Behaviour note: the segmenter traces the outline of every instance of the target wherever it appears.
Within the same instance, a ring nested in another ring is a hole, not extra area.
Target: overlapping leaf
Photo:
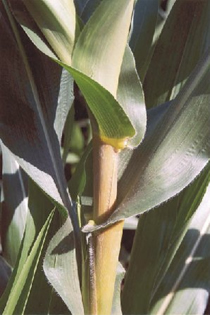
[[[182,91],[175,100],[171,103],[165,113],[159,121],[155,123],[154,130],[148,120],[148,132],[141,146],[132,152],[126,151],[122,152],[119,169],[122,169],[118,187],[118,197],[115,211],[104,225],[108,224],[148,210],[167,200],[178,193],[185,187],[198,175],[208,162],[210,154],[210,148],[209,135],[210,131],[209,116],[209,107],[210,93],[209,88],[210,70],[210,55],[208,52],[192,75]]]
[[[158,208],[144,214],[140,218],[130,263],[122,298],[123,310],[126,314],[131,314],[150,313],[151,309],[151,304],[155,293],[159,292],[158,294],[163,298],[161,286],[162,280],[175,256],[182,257],[178,255],[177,251],[189,227],[189,225],[194,215],[198,218],[200,215],[205,217],[206,212],[197,216],[197,209],[204,195],[209,182],[209,165],[194,183],[188,187],[178,196],[164,204]],[[179,265],[174,274],[174,279],[178,279],[182,269]],[[193,243],[186,248],[194,247]],[[202,222],[199,228],[202,229]],[[191,296],[193,300],[193,291]],[[192,313],[201,313],[196,311]],[[190,295],[189,302],[190,304]]]
[[[181,312],[185,314],[203,314],[207,305],[210,289],[209,276],[210,264],[209,247],[210,249],[209,234],[210,229],[209,208],[209,198],[210,194],[209,183],[206,192],[202,201],[195,214],[184,239],[167,273],[163,279],[151,302],[151,313],[162,314],[170,314],[175,312]]]
[[[51,212],[45,224],[39,234],[24,265],[20,273],[19,277],[12,287],[11,291],[4,310],[2,314],[24,313],[24,312],[32,284],[41,253],[47,233],[53,216],[53,212]]]
[[[3,183],[4,199],[2,205],[1,221],[3,222],[2,227],[1,235],[3,256],[12,267],[14,267],[17,257],[23,235],[25,229],[25,225],[28,209],[28,202],[27,183],[25,174],[22,171],[9,150],[3,145],[1,147],[2,151],[3,163]]]
[[[65,79],[62,83],[62,70],[45,56],[39,53],[23,34],[18,35],[19,30],[14,26],[14,32],[16,29],[16,40],[18,41],[19,49],[11,32],[6,16],[1,3],[1,10],[2,14],[1,23],[1,42],[3,46],[0,52],[1,56],[1,85],[0,89],[1,99],[1,127],[0,132],[3,143],[11,150],[15,157],[22,167],[45,192],[53,199],[60,204],[65,204],[68,208],[70,204],[66,191],[66,187],[60,155],[59,139],[64,121],[72,101],[72,93],[62,93],[62,98],[60,95],[60,83],[61,85],[61,90],[72,88],[72,79]],[[59,114],[61,106],[63,108],[61,117]],[[54,131],[58,125],[61,130]],[[56,105],[62,101],[62,105]]]
[[[131,138],[140,130],[135,130],[133,126],[136,118],[132,116],[133,110],[125,112],[123,106],[117,102],[115,98],[117,90],[119,76],[128,34],[133,4],[133,1],[126,1],[124,0],[113,2],[109,0],[101,3],[87,24],[79,37],[74,49],[72,67],[65,58],[61,59],[63,65],[71,73],[82,92],[98,124],[100,134],[106,142],[108,138],[117,139]],[[17,11],[15,4],[11,2],[13,10],[18,20],[34,43],[45,53],[52,57],[52,53],[48,54],[46,50],[42,48],[43,40],[40,36],[40,30],[30,22],[30,17],[25,21],[22,10]],[[141,129],[145,128],[145,111],[142,117],[142,106],[140,105],[140,109],[138,113],[139,118],[139,122],[142,126]],[[143,135],[141,134],[137,137],[142,139]]]
[[[135,57],[137,70],[142,80],[143,79],[149,62],[150,49],[151,49],[153,37],[155,30],[156,23],[158,11],[159,2],[156,0],[145,1],[137,0],[136,3],[135,8],[132,25],[132,29],[130,41],[130,46],[133,52]]]
[[[170,100],[176,96],[185,83],[191,72],[199,60],[206,51],[210,45],[210,2],[207,0],[199,1],[201,0],[189,1],[177,0],[175,3],[165,24],[162,32],[155,49],[144,83],[144,89],[147,107],[152,107]]]

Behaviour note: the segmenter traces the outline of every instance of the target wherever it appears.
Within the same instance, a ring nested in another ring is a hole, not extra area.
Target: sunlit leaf
[[[170,105],[168,109],[156,125],[154,129],[147,134],[143,142],[137,149],[132,152],[126,151],[122,152],[119,168],[125,170],[121,176],[118,187],[118,197],[115,211],[107,221],[105,225],[148,210],[167,200],[178,193],[184,188],[198,175],[208,162],[210,154],[210,148],[209,135],[210,131],[209,116],[209,103],[210,97],[209,93],[210,59],[210,54],[207,54],[200,64],[199,64],[182,91]],[[150,126],[149,120],[147,125]]]
[[[126,314],[137,314],[150,313],[151,303],[154,296],[155,292],[163,293],[159,287],[163,278],[172,262],[183,239],[187,232],[190,223],[197,210],[198,207],[204,195],[209,182],[209,167],[202,172],[197,180],[190,186],[185,189],[182,194],[176,197],[159,207],[140,216],[137,232],[135,239],[128,271],[124,288],[122,300],[123,310]],[[177,279],[181,272],[177,267],[175,279]]]

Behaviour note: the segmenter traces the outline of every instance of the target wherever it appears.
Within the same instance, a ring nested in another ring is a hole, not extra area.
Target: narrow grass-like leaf
[[[97,9],[93,16],[84,28],[76,44],[73,55],[73,67],[66,66],[65,61],[59,63],[67,69],[74,78],[82,92],[93,115],[94,115],[99,127],[99,132],[104,141],[107,142],[107,138],[111,138],[111,144],[116,147],[125,146],[125,139],[133,137],[135,132],[132,122],[133,117],[128,117],[121,106],[115,99],[113,95],[115,96],[118,84],[118,79],[122,62],[128,34],[132,9],[133,5],[133,1],[127,1],[123,0],[115,2],[113,7],[110,0],[102,3]],[[18,20],[24,28],[30,38],[37,46],[40,50],[40,42],[44,41],[40,37],[39,32],[36,27],[30,24],[26,27],[24,19],[17,16]],[[94,48],[94,54],[90,53],[89,48]],[[123,34],[118,28],[123,25]],[[111,55],[112,57],[107,65],[107,60]],[[96,36],[95,31],[97,30],[97,40],[95,40]],[[122,140],[120,145],[118,145],[119,139]],[[117,139],[115,144],[113,139]],[[114,41],[115,45],[111,45]],[[105,43],[105,50],[103,43]],[[111,93],[106,90],[109,89]],[[143,125],[145,124],[143,118]]]
[[[60,2],[55,1],[45,0],[36,1],[24,0],[24,4],[31,15],[36,22],[47,41],[59,59],[63,61],[68,64],[71,64],[71,55],[73,48],[74,44],[76,23],[75,18],[75,9],[73,0],[68,1],[64,0],[58,1]]]
[[[121,293],[122,281],[124,277],[125,273],[125,271],[121,264],[119,263],[117,267],[116,278],[115,283],[115,287],[113,301],[111,315],[122,315],[121,304]]]
[[[209,253],[210,247],[209,237],[210,229],[209,205],[210,189],[209,184],[203,199],[194,216],[187,233],[166,275],[151,302],[151,312],[159,315],[166,314],[171,314],[175,312],[187,314],[203,314],[207,305],[210,289],[209,275],[210,269],[210,257]]]
[[[53,217],[54,211],[52,211],[49,216],[45,224],[41,230],[34,244],[23,268],[19,276],[18,280],[12,288],[10,295],[5,308],[3,312],[4,315],[8,314],[23,313],[27,302],[31,287],[33,281],[37,266],[41,253],[43,246],[50,224]]]
[[[197,0],[193,1],[187,1],[177,0],[175,3],[165,24],[155,49],[144,83],[144,88],[147,107],[151,107],[169,101],[175,97],[185,83],[187,79],[199,60],[207,50],[210,45],[210,2],[206,0],[201,1]]]
[[[181,194],[159,207],[140,216],[137,232],[135,239],[128,271],[123,292],[122,302],[123,310],[126,314],[137,314],[150,313],[151,302],[156,291],[161,292],[159,287],[164,276],[169,268],[180,245],[189,227],[189,225],[204,195],[209,182],[209,167],[202,172],[202,173],[194,182],[191,186],[187,187]],[[181,274],[177,268],[176,279]]]
[[[0,297],[1,297],[8,283],[11,273],[11,269],[9,265],[7,263],[1,255],[0,258]]]
[[[72,65],[77,69],[99,83],[116,97],[119,75],[127,40],[134,0],[124,0],[116,1],[108,0],[106,1],[102,1],[83,29],[83,30],[77,41],[73,54]]]
[[[82,305],[81,295],[78,294],[78,290],[77,285],[75,287],[75,273],[78,271],[75,269],[74,260],[75,253],[74,242],[74,236],[69,219],[67,219],[65,223],[52,239],[48,248],[45,256],[43,268],[46,275],[48,279],[53,286],[56,291],[60,296],[68,307],[72,314],[73,315],[84,314],[84,311]]]
[[[59,93],[59,85],[62,72],[59,67],[37,51],[24,35],[17,27],[9,12],[10,20],[18,43],[19,51],[14,39],[1,3],[1,12],[2,12],[0,37],[3,44],[4,49],[1,49],[1,86],[0,90],[1,100],[1,138],[4,144],[11,150],[15,157],[22,167],[33,179],[53,200],[70,208],[70,201],[67,195],[58,139],[54,128],[54,124]],[[7,77],[8,81],[3,78]],[[15,119],[18,115],[19,119]]]
[[[155,29],[158,11],[158,7],[159,3],[157,0],[153,0],[147,1],[138,0],[136,3],[134,13],[132,25],[132,30],[129,44],[133,52],[135,57],[137,70],[139,75],[143,79],[148,66],[150,50],[152,45],[153,36]]]
[[[119,80],[117,94],[117,98],[119,102],[123,109],[130,119],[135,129],[136,133],[132,138],[128,140],[128,147],[135,147],[139,145],[143,138],[145,133],[146,127],[146,111],[144,99],[144,95],[141,84],[135,66],[135,61],[132,53],[128,45],[125,50]]]
[[[44,273],[43,268],[43,260],[45,256],[46,251],[50,241],[55,234],[58,230],[63,224],[64,220],[61,215],[59,211],[56,209],[55,213],[48,232],[38,266],[37,267],[36,275],[34,279],[33,284],[30,291],[30,295],[25,310],[25,314],[67,314],[68,310],[61,298],[55,293],[54,289],[50,284]],[[27,222],[27,229],[24,241],[26,243],[35,239],[36,239],[38,232],[44,224],[53,206],[52,202],[47,197],[40,189],[37,185],[30,180],[29,193],[29,201],[30,215]],[[75,277],[74,281],[78,283],[78,279],[75,273]],[[25,243],[24,247],[28,245]]]
[[[1,215],[2,225],[1,237],[2,245],[3,256],[12,267],[14,267],[24,232],[25,228],[26,219],[28,211],[28,197],[26,176],[20,168],[19,164],[15,160],[13,156],[9,150],[2,144],[1,149],[2,149],[3,165],[3,184],[4,200],[2,206],[2,211]]]
[[[148,210],[156,206],[177,194],[184,188],[198,175],[208,162],[210,155],[210,148],[209,135],[210,131],[209,116],[209,103],[210,97],[209,93],[210,59],[210,53],[207,53],[190,78],[184,88],[175,100],[171,104],[154,129],[147,134],[141,146],[132,152],[126,151],[122,152],[121,161],[119,167],[124,169],[126,163],[126,169],[119,181],[118,190],[118,197],[116,205],[116,209],[105,224],[105,225]],[[129,166],[126,162],[127,158],[129,161]],[[151,124],[148,120],[148,126]]]

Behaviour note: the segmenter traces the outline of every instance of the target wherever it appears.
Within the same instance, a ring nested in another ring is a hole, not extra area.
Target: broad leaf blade
[[[207,54],[202,63],[198,66],[196,71],[188,82],[183,90],[171,105],[161,120],[154,129],[152,133],[148,134],[141,146],[135,150],[127,168],[119,183],[119,195],[117,204],[119,206],[111,217],[110,222],[124,218],[147,210],[170,198],[179,192],[193,180],[200,172],[208,162],[210,155],[210,150],[209,135],[210,131],[209,116],[210,110],[209,106],[210,94],[208,82],[210,74],[210,54]]]
[[[200,59],[207,50],[210,44],[210,3],[208,0],[200,1],[201,0],[189,1],[177,0],[174,5],[164,26],[153,55],[144,83],[144,88],[147,107],[151,107],[169,101],[175,97],[185,83],[190,74]]]
[[[156,291],[161,292],[160,285],[163,278],[172,262],[177,251],[189,227],[189,225],[204,195],[209,182],[209,167],[202,172],[199,177],[192,185],[188,187],[178,196],[169,201],[158,208],[144,214],[140,216],[139,223],[135,239],[128,271],[124,288],[122,300],[123,310],[126,314],[137,314],[150,313],[151,302]],[[176,276],[177,279],[180,273],[178,270]]]
[[[209,249],[210,251],[209,240],[210,227],[209,208],[210,187],[208,186],[203,199],[194,216],[187,233],[166,275],[156,293],[151,304],[151,312],[161,315],[162,314],[170,314],[175,312],[181,312],[185,314],[203,314],[207,305],[210,289],[209,280],[210,264]]]
[[[92,113],[97,122],[100,135],[105,142],[117,147],[122,147],[126,145],[126,139],[131,138],[136,134],[136,139],[142,139],[142,131],[138,135],[139,129],[135,130],[136,125],[135,120],[138,115],[141,129],[145,129],[145,113],[141,105],[137,116],[132,117],[132,109],[125,113],[123,106],[117,102],[113,95],[115,96],[118,84],[118,79],[125,49],[133,3],[133,1],[128,1],[122,0],[111,4],[111,1],[101,3],[92,17],[85,26],[76,44],[73,54],[73,67],[67,66],[65,62],[60,64],[68,70],[74,78],[83,94]],[[26,30],[26,25],[23,23],[24,19],[17,16],[18,20],[26,31],[28,35],[40,50],[40,40],[42,43],[38,30],[31,23],[27,26],[30,31]],[[139,85],[137,74],[133,74],[133,79],[136,75],[136,81],[135,86]],[[89,48],[94,48],[94,54],[90,53]],[[123,25],[123,34],[118,28]],[[111,55],[112,57],[107,65],[107,60]],[[105,42],[105,50],[102,42]],[[131,61],[131,67],[133,67],[133,61]],[[139,84],[140,91],[140,96],[142,92]],[[114,45],[111,44],[115,41]],[[119,32],[121,33],[119,38]]]
[[[109,0],[105,1],[103,0],[85,26],[76,44],[73,55],[73,61],[72,66],[98,82],[115,96],[117,91],[118,81],[125,48],[126,46],[133,6],[133,0],[124,0],[116,1]]]
[[[209,113],[210,109],[209,107],[210,93],[209,89],[210,69],[210,55],[208,52],[190,78],[182,91],[174,101],[170,103],[166,112],[164,107],[160,107],[160,118],[153,129],[148,120],[148,132],[141,146],[132,152],[128,150],[123,152],[120,161],[119,168],[125,170],[121,176],[118,187],[118,197],[115,211],[103,226],[142,212],[146,211],[156,206],[177,194],[191,182],[201,171],[209,161],[210,151],[209,132],[210,134]],[[150,123],[154,123],[153,119]]]

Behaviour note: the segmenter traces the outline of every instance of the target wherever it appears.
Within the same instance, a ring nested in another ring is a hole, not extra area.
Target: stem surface
[[[95,282],[95,296],[90,293],[90,300],[92,300],[91,304],[96,304],[91,307],[92,311],[91,315],[111,315],[112,304],[118,259],[122,235],[124,221],[120,221],[106,229],[102,231],[93,233]],[[93,139],[94,191],[94,207],[93,218],[96,224],[100,224],[106,220],[113,211],[117,195],[117,169],[118,153],[115,148],[102,142],[98,137]]]

